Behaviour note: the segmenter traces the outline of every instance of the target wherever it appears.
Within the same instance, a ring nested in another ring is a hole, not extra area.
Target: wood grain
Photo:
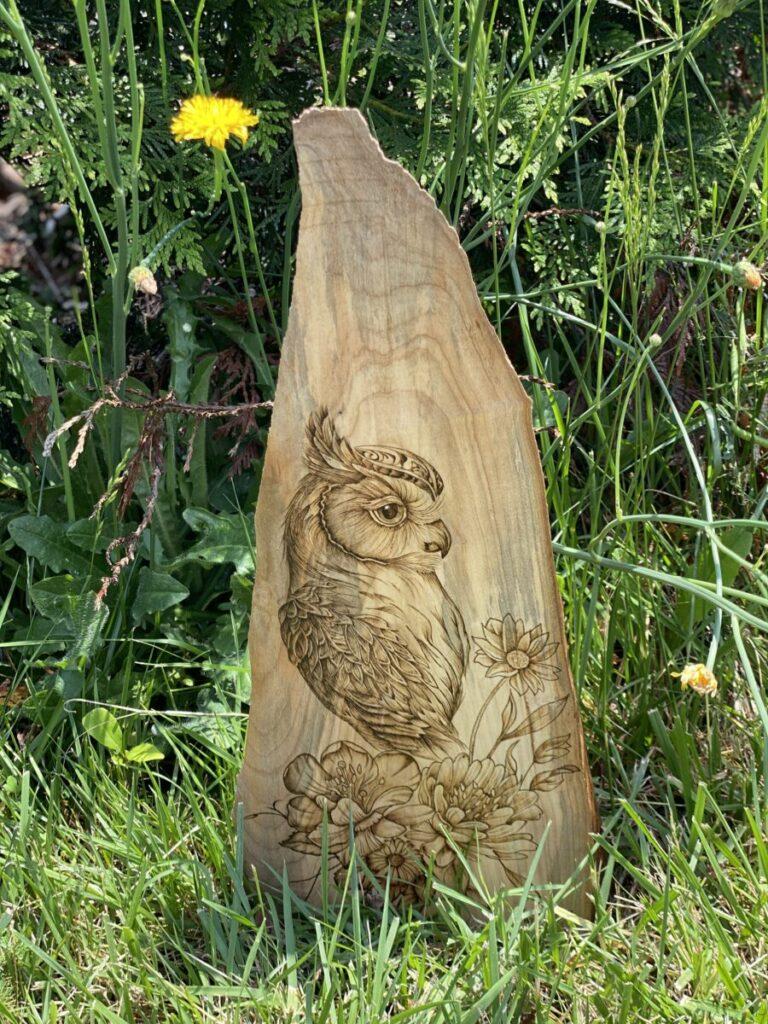
[[[596,819],[580,719],[569,673],[542,476],[528,399],[481,307],[459,239],[429,197],[399,165],[385,158],[356,110],[312,109],[295,123],[302,203],[295,284],[256,516],[257,569],[250,636],[253,689],[245,759],[237,788],[246,813],[246,856],[267,884],[287,870],[292,881],[309,899],[319,898],[317,872],[324,812],[335,873],[341,878],[348,856],[348,822],[354,817],[359,850],[374,875],[392,871],[398,896],[419,899],[422,862],[432,858],[437,876],[464,886],[446,828],[491,890],[518,883],[548,826],[536,876],[538,882],[560,882],[570,877],[586,854]],[[590,913],[585,883],[568,900],[573,911]]]

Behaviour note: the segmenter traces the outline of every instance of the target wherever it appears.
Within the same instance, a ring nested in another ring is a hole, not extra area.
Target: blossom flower
[[[477,866],[479,857],[488,856],[497,858],[511,884],[517,884],[521,878],[517,869],[534,851],[536,847],[527,823],[540,819],[542,812],[536,793],[519,788],[516,777],[490,759],[471,760],[466,753],[434,762],[424,769],[416,796],[417,802],[401,809],[401,819],[409,823],[408,836],[414,846],[423,850],[425,862],[433,858],[436,876],[449,882],[456,867],[456,854],[447,836],[465,853],[474,870]]]
[[[244,143],[247,139],[249,127],[255,126],[259,120],[258,116],[247,108],[238,100],[198,94],[184,100],[178,113],[171,123],[171,131],[176,142],[200,140],[213,149],[223,151],[230,136],[234,136]]]
[[[700,695],[716,695],[718,687],[718,682],[713,672],[703,663],[687,664],[681,673],[674,672],[670,674],[680,679],[682,689],[690,689]]]
[[[423,888],[424,870],[414,852],[408,836],[385,839],[373,847],[366,858],[366,864],[373,875],[383,884],[389,874],[390,882],[390,897],[394,900],[413,901]]]
[[[473,637],[478,647],[473,660],[486,668],[486,676],[490,678],[499,677],[506,678],[521,696],[527,691],[533,694],[543,690],[545,682],[557,680],[559,668],[551,663],[558,643],[549,643],[549,634],[540,623],[527,631],[522,619],[515,620],[509,613],[502,619],[489,619],[482,627],[483,637]]]
[[[364,857],[382,841],[403,835],[405,828],[398,815],[399,809],[410,800],[420,778],[420,771],[415,761],[404,753],[386,752],[373,756],[354,744],[343,741],[329,746],[318,759],[309,754],[301,754],[288,765],[284,774],[285,787],[294,794],[287,806],[287,817],[292,833],[283,845],[300,852],[319,854],[321,849],[324,809],[327,817],[329,851],[343,856],[348,847],[350,821],[354,823],[355,843]]]

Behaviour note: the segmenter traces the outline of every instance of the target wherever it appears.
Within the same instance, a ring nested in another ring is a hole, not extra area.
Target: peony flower
[[[674,672],[670,674],[681,679],[681,689],[690,689],[699,694],[708,696],[715,695],[718,689],[718,682],[713,672],[705,665],[700,663],[686,665],[681,673]]]
[[[329,851],[343,857],[349,845],[350,820],[354,825],[355,843],[364,857],[382,841],[400,836],[406,831],[399,817],[400,810],[410,799],[419,782],[420,772],[416,762],[405,753],[385,752],[373,756],[354,744],[342,741],[327,747],[319,761],[311,754],[301,754],[288,765],[283,776],[286,788],[296,795],[288,802],[287,817],[292,833],[284,844],[291,849],[316,855],[321,852],[324,810],[327,817]]]
[[[249,127],[255,126],[259,120],[258,116],[249,110],[238,100],[198,94],[183,101],[179,112],[171,123],[171,131],[176,142],[200,140],[212,148],[223,151],[230,136],[234,136],[244,143],[247,139]]]
[[[455,868],[455,852],[448,839],[465,852],[474,869],[481,856],[493,856],[500,862],[509,881],[516,884],[521,879],[516,868],[536,850],[532,835],[526,831],[528,823],[540,819],[542,812],[536,794],[519,788],[516,777],[490,759],[471,760],[467,754],[434,762],[424,769],[416,795],[417,802],[402,810],[400,820],[409,822],[408,837],[413,846],[422,848],[425,862],[433,858],[437,877],[450,881]]]
[[[502,619],[489,619],[482,627],[483,637],[473,637],[478,647],[473,660],[486,668],[486,676],[490,678],[499,677],[506,678],[521,696],[527,691],[533,694],[543,690],[545,682],[557,680],[559,668],[551,663],[558,643],[549,643],[549,635],[540,623],[527,631],[521,619],[516,620],[509,613]]]

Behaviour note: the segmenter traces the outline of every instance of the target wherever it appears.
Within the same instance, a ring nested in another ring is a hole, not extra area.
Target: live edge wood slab
[[[423,898],[425,864],[438,879],[472,892],[479,880],[491,890],[520,885],[545,834],[534,879],[542,884],[571,878],[587,851],[596,819],[581,725],[569,669],[542,476],[528,398],[481,307],[458,236],[403,167],[385,158],[357,110],[312,108],[294,124],[302,199],[296,278],[256,516],[257,568],[250,635],[253,688],[245,758],[237,790],[245,815],[246,856],[265,884],[277,883],[285,865],[291,883],[309,900],[319,900],[321,849],[327,842],[332,883],[342,883],[349,861],[351,820],[359,856],[372,876],[391,879],[391,893],[404,900]],[[590,914],[585,880],[566,902],[573,911]]]

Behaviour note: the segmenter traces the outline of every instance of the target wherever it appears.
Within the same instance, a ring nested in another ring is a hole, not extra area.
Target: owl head
[[[317,519],[330,545],[357,560],[396,564],[423,572],[432,572],[449,551],[451,536],[438,511],[443,481],[433,466],[419,456],[399,448],[379,446],[352,447],[339,433],[327,411],[321,410],[311,416],[307,428],[305,460],[309,471],[305,480],[312,488]]]

